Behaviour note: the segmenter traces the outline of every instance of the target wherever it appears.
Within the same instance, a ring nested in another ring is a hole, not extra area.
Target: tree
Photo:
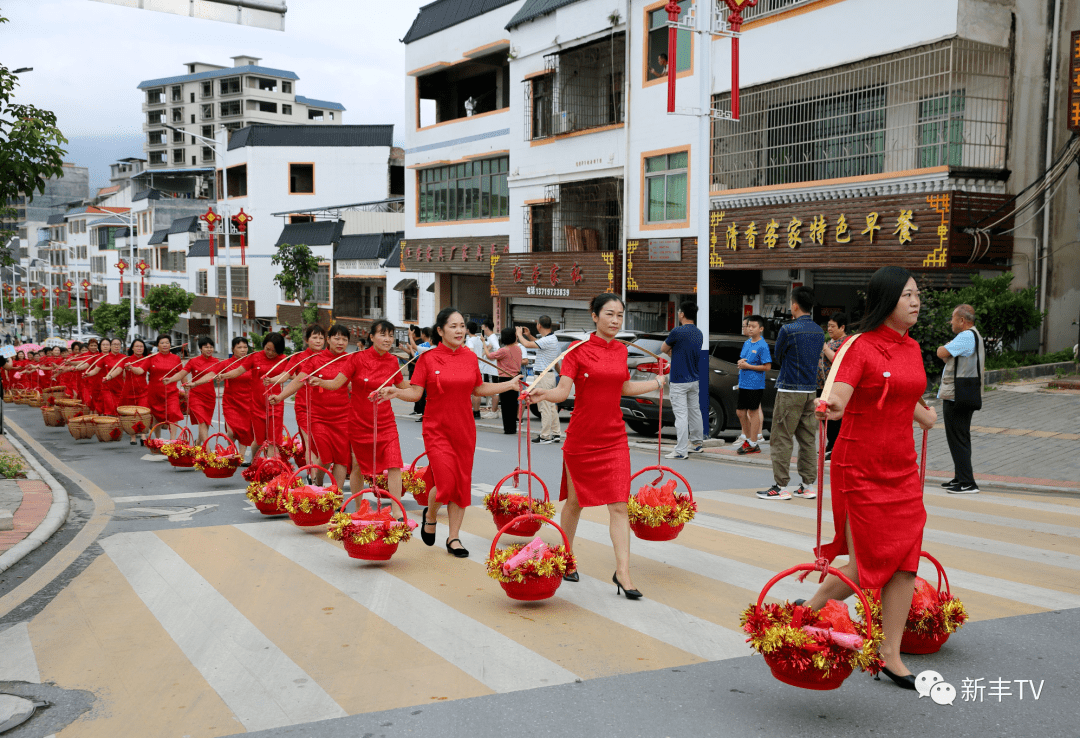
[[[55,113],[31,106],[12,103],[14,90],[18,83],[18,76],[0,64],[0,217],[11,215],[12,209],[2,207],[13,198],[23,195],[31,202],[35,192],[44,192],[47,179],[63,176],[63,157],[67,152],[60,146],[68,142],[57,126]],[[0,249],[0,263],[8,265],[15,261],[9,249]],[[14,233],[10,231],[0,231],[0,245],[5,244]],[[0,25],[9,21],[0,16]]]
[[[314,298],[314,280],[319,270],[320,259],[315,256],[307,245],[299,244],[295,245],[283,244],[278,247],[271,264],[279,269],[273,280],[285,293],[287,299],[297,301],[303,311],[307,303]]]
[[[94,324],[95,332],[103,336],[113,333],[126,342],[127,334],[130,324],[130,305],[128,299],[124,299],[118,304],[102,303],[93,309],[91,316]]]
[[[168,285],[159,285],[148,290],[143,301],[149,312],[145,319],[144,323],[155,332],[160,334],[170,332],[179,320],[180,314],[189,310],[195,298],[193,293],[188,292],[175,283]]]
[[[63,306],[59,306],[54,309],[53,319],[56,326],[63,329],[69,329],[77,324],[78,318],[74,309]]]

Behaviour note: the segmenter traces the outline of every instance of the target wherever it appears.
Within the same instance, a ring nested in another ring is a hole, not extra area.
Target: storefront
[[[494,255],[491,260],[490,291],[496,302],[499,315],[496,325],[534,325],[538,316],[548,315],[559,329],[593,330],[594,325],[591,319],[590,304],[593,297],[604,292],[621,292],[619,252],[583,252],[504,253]]]
[[[456,306],[467,319],[480,322],[494,315],[491,291],[491,264],[493,258],[504,253],[508,246],[507,235],[479,238],[418,239],[401,241],[401,272],[432,272],[435,277],[431,290],[434,294],[434,313],[448,306]],[[393,289],[417,289],[415,285],[396,285]]]
[[[215,344],[219,352],[226,352],[230,350],[228,337],[227,312],[227,299],[222,297],[204,296],[196,296],[189,310],[192,316],[188,324],[189,330],[195,327],[202,333],[189,333],[193,340],[202,335],[208,335],[215,340]],[[247,332],[247,322],[254,319],[255,305],[254,300],[237,298],[233,298],[232,303],[233,314],[240,321],[234,320],[234,326],[238,324],[238,334],[242,335]]]

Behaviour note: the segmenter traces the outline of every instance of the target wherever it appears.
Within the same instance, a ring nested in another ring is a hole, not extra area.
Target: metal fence
[[[598,179],[547,186],[543,203],[524,207],[524,231],[526,250],[531,252],[548,251],[562,252],[573,251],[608,251],[618,249],[622,238],[621,228],[622,180],[617,178]]]
[[[712,131],[712,190],[729,190],[903,171],[942,166],[995,170],[1005,169],[1007,161],[1010,50],[957,38],[807,75],[749,88],[740,94],[740,122],[716,121]],[[714,108],[730,107],[730,92],[713,97]]]

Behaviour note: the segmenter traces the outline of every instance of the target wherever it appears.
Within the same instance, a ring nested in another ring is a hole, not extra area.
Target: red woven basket
[[[527,577],[524,582],[499,582],[506,593],[511,599],[522,601],[537,601],[551,598],[562,583],[562,576],[556,574],[548,577],[532,576]],[[533,514],[526,514],[515,518],[498,531],[491,544],[489,552],[489,559],[494,556],[499,538],[512,527],[524,519],[535,518],[541,524],[545,522],[555,527],[562,536],[566,550],[570,548],[569,540],[562,528],[551,519]]]
[[[178,442],[184,444],[192,448],[185,449],[175,457],[166,456],[169,462],[172,466],[179,468],[193,468],[196,460],[196,449],[198,448],[193,446],[193,436],[189,428],[184,427],[179,437],[170,442]]]
[[[346,536],[341,540],[347,553],[352,558],[371,561],[383,561],[390,560],[399,547],[400,543],[387,543],[381,540],[377,540],[367,544],[358,544],[352,541],[350,536]],[[377,498],[388,497],[393,503],[397,504],[402,514],[402,520],[408,525],[408,516],[401,502],[375,488],[368,488],[355,493],[343,502],[340,512],[345,513],[348,505],[353,499],[361,497],[367,492],[372,492]]]
[[[496,527],[500,529],[507,528],[507,534],[522,537],[528,537],[533,536],[541,529],[542,521],[538,519],[519,520],[522,516],[492,512],[493,517]],[[521,474],[534,479],[541,485],[543,492],[543,502],[550,502],[549,491],[546,485],[538,475],[530,470],[523,470],[519,468],[502,478],[495,487],[492,494],[497,495],[504,483],[513,478],[515,489],[518,483],[518,478]],[[528,498],[531,500],[531,493]]]
[[[429,502],[429,498],[430,488],[426,488],[423,493],[412,493],[417,503],[422,506],[428,506]],[[415,478],[416,470],[416,464],[423,458],[427,456],[426,451],[414,459],[405,471],[414,476]],[[422,471],[427,467],[421,467]]]
[[[292,466],[287,460],[276,457],[270,457],[266,455],[268,445],[264,443],[255,450],[250,466],[242,472],[243,479],[250,481],[268,482],[276,476],[291,471]]]
[[[177,423],[163,421],[152,426],[147,432],[147,438],[144,443],[145,447],[154,455],[163,455],[161,448],[163,445],[171,440],[175,440],[178,436],[174,436],[174,428],[180,429],[181,435],[185,429]],[[154,432],[162,426],[167,426],[171,438],[167,439],[158,438],[154,437]]]
[[[923,655],[937,652],[948,639],[950,634],[946,633],[942,634],[926,635],[910,631],[905,628],[901,641],[900,649],[902,653]],[[941,592],[943,582],[946,595],[951,598],[951,590],[945,570],[937,559],[925,551],[921,551],[921,556],[927,558],[937,568],[938,576],[937,591]]]
[[[209,453],[208,446],[210,440],[216,437],[222,437],[228,442],[228,446],[217,445],[214,453],[218,456],[227,456],[229,465],[223,468],[214,467],[203,465],[202,471],[207,478],[216,479],[230,478],[234,475],[242,460],[234,443],[223,433],[216,433],[209,436],[203,444],[202,449],[204,454]]]
[[[285,485],[291,478],[291,470],[285,463],[278,459],[272,459],[266,461],[281,465],[282,471],[279,476],[264,483],[268,486],[274,483],[281,488],[272,501],[267,502],[257,501],[253,503],[258,511],[263,515],[272,516],[287,515],[289,510],[285,507],[284,494]]]
[[[664,523],[656,527],[651,527],[641,521],[629,523],[636,537],[642,540],[653,541],[667,541],[674,540],[681,532],[686,523],[675,525]],[[660,471],[660,476],[651,483],[657,485],[666,473],[671,474],[682,482],[691,501],[693,501],[693,496],[691,486],[685,478],[673,469],[660,465],[654,465],[643,468],[630,477],[631,484],[637,476],[650,471]]]
[[[298,431],[292,438],[292,440],[295,450],[292,456],[293,462],[299,467],[307,463],[306,452],[305,446],[302,434]]]
[[[832,670],[826,676],[818,669],[798,669],[780,662],[777,654],[762,654],[774,677],[785,684],[805,689],[825,691],[838,688],[853,671],[850,663]],[[810,572],[821,571],[813,564],[806,563],[794,566],[774,576],[765,586],[760,593],[755,607],[759,613],[768,592],[775,583],[797,572],[804,571]],[[841,571],[829,566],[826,573],[834,575],[851,588],[861,599],[865,614],[871,612],[869,603],[863,591]],[[872,619],[867,617],[866,623],[868,642],[874,626]]]
[[[288,512],[291,521],[296,525],[302,527],[309,527],[326,525],[334,515],[336,509],[332,508],[326,511],[316,510],[307,513],[300,511],[295,512],[291,511]],[[327,474],[331,489],[340,493],[334,480],[332,473],[323,467],[314,464],[310,464],[299,468],[288,477],[282,497],[289,497],[293,491],[288,487],[293,481],[299,479],[300,472],[310,469],[319,469]]]

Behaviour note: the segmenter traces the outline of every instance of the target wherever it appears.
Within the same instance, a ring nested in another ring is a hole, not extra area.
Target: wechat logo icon
[[[956,690],[954,686],[944,681],[942,675],[935,671],[927,670],[917,674],[915,685],[920,698],[929,696],[937,705],[952,705],[956,697]]]

